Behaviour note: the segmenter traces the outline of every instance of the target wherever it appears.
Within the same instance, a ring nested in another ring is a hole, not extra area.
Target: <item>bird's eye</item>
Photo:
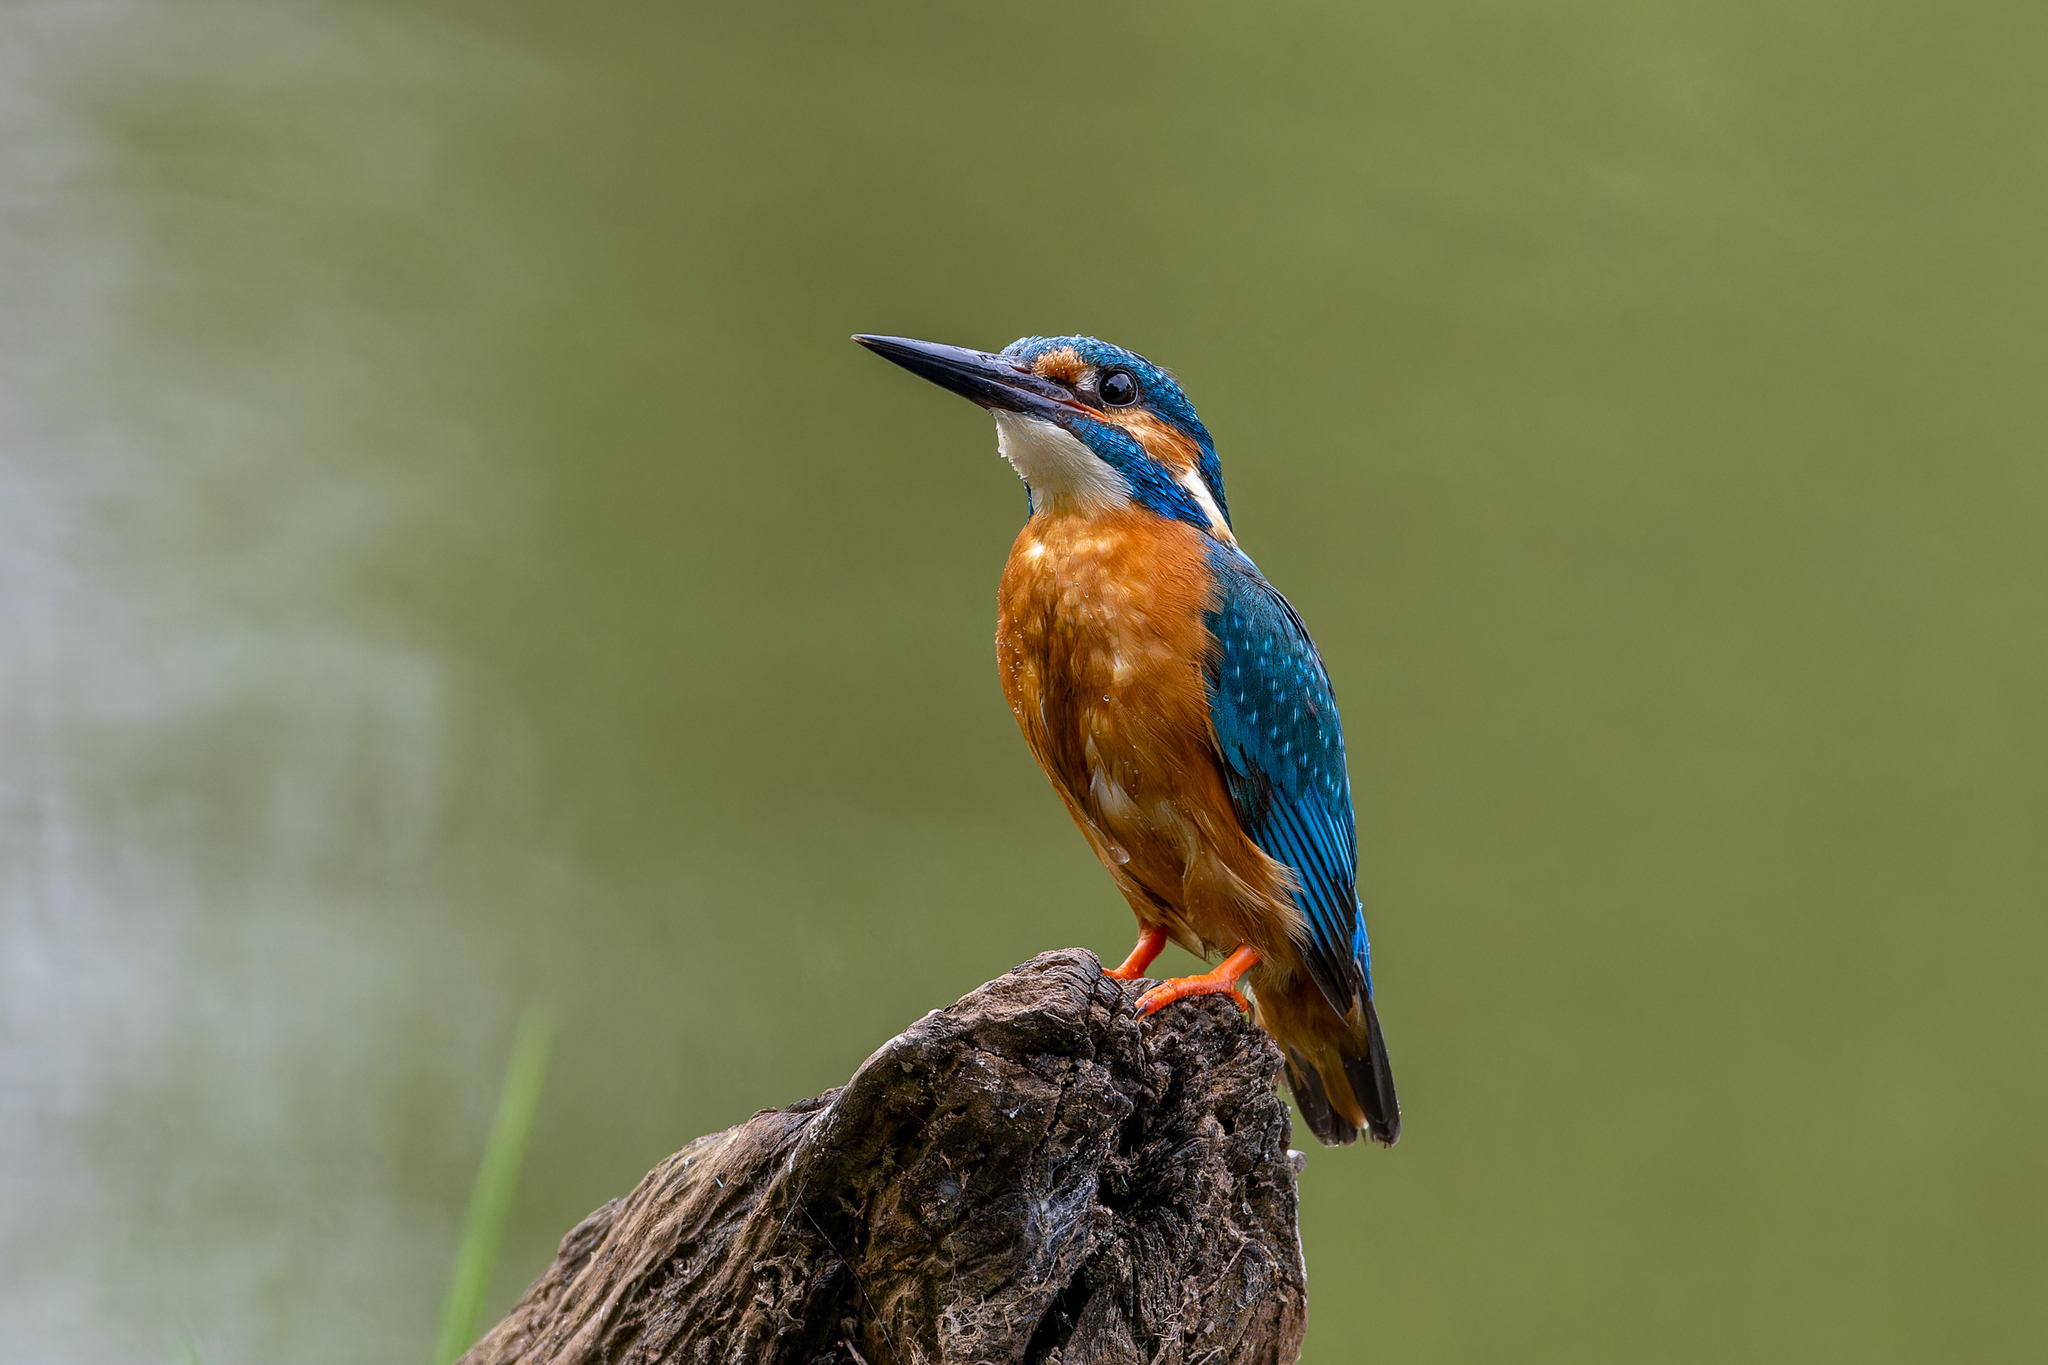
[[[1126,371],[1118,369],[1103,375],[1098,384],[1099,392],[1104,402],[1111,406],[1126,406],[1134,402],[1138,395],[1138,387],[1133,377]]]

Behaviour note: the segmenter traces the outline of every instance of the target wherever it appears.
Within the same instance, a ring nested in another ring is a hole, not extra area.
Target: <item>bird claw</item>
[[[1260,960],[1258,951],[1244,945],[1211,972],[1195,976],[1170,979],[1146,991],[1135,1004],[1138,1017],[1145,1017],[1180,999],[1207,994],[1229,994],[1245,1014],[1252,1012],[1248,1000],[1236,987],[1242,976]]]
[[[1248,999],[1230,982],[1212,981],[1206,976],[1171,979],[1145,992],[1136,1003],[1135,1009],[1138,1017],[1145,1017],[1180,999],[1207,994],[1228,994],[1242,1011],[1249,1015],[1251,1008]]]

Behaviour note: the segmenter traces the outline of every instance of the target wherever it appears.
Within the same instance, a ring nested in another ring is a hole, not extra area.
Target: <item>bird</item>
[[[994,353],[901,337],[856,333],[852,341],[992,413],[999,452],[1026,486],[1027,514],[1000,578],[996,643],[1001,687],[1032,754],[1138,921],[1139,941],[1110,978],[1138,981],[1170,940],[1218,967],[1151,987],[1135,1003],[1141,1016],[1193,995],[1228,994],[1279,1044],[1296,1106],[1322,1143],[1396,1142],[1402,1122],[1384,1035],[1374,1002],[1369,941],[1357,889],[1356,830],[1342,727],[1327,670],[1299,614],[1236,543],[1215,445],[1175,377],[1135,352],[1089,336],[1025,337]]]

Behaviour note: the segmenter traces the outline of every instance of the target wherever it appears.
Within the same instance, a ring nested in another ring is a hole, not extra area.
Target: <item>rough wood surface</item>
[[[1131,1010],[1138,988],[1106,978],[1091,953],[1049,952],[919,1021],[871,1055],[845,1087],[694,1141],[568,1233],[552,1266],[465,1359],[466,1365],[758,1362],[853,1365],[1293,1362],[1307,1311],[1288,1114],[1274,1087],[1278,1050],[1223,997],[1183,1002],[1140,1022]]]

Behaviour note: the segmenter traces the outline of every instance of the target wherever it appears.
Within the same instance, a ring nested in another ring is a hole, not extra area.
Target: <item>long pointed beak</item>
[[[897,337],[855,334],[851,339],[900,366],[987,409],[1000,409],[1049,418],[1060,412],[1086,412],[1065,386],[1041,377],[997,355],[936,343]]]

